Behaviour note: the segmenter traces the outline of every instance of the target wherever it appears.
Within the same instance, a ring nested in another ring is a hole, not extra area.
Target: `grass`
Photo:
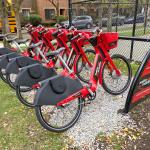
[[[111,133],[109,135],[103,132],[101,132],[97,135],[96,140],[98,144],[99,142],[100,146],[103,145],[103,149],[110,149],[117,150],[128,149],[128,143],[133,142],[135,142],[141,135],[141,130],[133,128],[124,128],[119,131],[114,131]],[[101,150],[101,147],[100,148]]]
[[[150,29],[147,29],[146,33],[144,35],[144,29],[139,29],[141,30],[136,30],[135,33],[136,38],[137,37],[141,36],[148,35],[150,34]],[[119,30],[118,29],[119,35],[120,36],[132,36],[132,30],[124,30],[123,28],[123,31]]]
[[[35,113],[33,109],[30,109],[22,105],[16,97],[14,91],[8,87],[5,83],[0,80],[0,132],[0,149],[4,150],[6,149],[17,150],[26,149],[30,150],[34,149],[38,150],[42,149],[47,150],[60,150],[64,148],[65,147],[64,138],[62,134],[58,134],[47,131],[41,127],[37,120],[36,119]]]
[[[140,63],[138,62],[134,62],[130,63],[131,65],[132,70],[132,74],[134,77],[140,65]]]

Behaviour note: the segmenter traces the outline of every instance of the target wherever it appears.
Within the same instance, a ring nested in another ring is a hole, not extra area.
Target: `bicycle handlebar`
[[[82,33],[79,33],[79,34],[75,36],[72,38],[71,37],[71,41],[72,41],[80,37],[81,37]]]
[[[94,35],[95,33],[100,34],[102,32],[102,28],[96,27],[92,32]]]
[[[78,30],[73,26],[72,26],[68,29],[69,31],[74,30]]]

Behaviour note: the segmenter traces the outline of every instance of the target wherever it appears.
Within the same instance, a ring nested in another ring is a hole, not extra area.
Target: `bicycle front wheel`
[[[78,99],[76,99],[70,102],[69,103],[58,107],[50,105],[42,106],[36,106],[35,109],[37,118],[40,124],[46,129],[53,132],[62,132],[67,130],[73,126],[78,120],[81,114],[83,106],[82,99],[80,98]]]
[[[104,89],[104,90],[113,95],[118,95],[124,92],[129,86],[131,81],[132,73],[130,64],[127,59],[123,56],[118,54],[111,56],[112,59],[114,64],[121,74],[119,77],[116,72],[113,68],[112,66],[108,61],[106,62],[102,71],[102,85]]]
[[[84,82],[87,83],[89,82],[91,73],[91,70],[93,66],[94,61],[95,57],[95,51],[91,49],[87,49],[86,51],[85,49],[85,54],[88,60],[92,65],[92,66],[89,66],[89,65],[85,60],[81,54],[77,60],[76,65],[76,74],[79,79]]]

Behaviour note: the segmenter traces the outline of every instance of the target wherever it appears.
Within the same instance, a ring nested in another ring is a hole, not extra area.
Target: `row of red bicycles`
[[[111,49],[116,48],[118,43],[118,33],[112,32],[103,32],[97,27],[94,32],[80,31],[73,27],[66,29],[58,25],[54,28],[47,29],[41,25],[34,27],[28,23],[25,27],[31,38],[29,39],[18,40],[17,38],[9,38],[9,34],[4,35],[0,35],[0,37],[7,41],[11,46],[11,48],[0,48],[0,78],[16,91],[16,94],[21,103],[27,106],[35,109],[36,115],[39,122],[45,129],[56,132],[62,132],[72,127],[78,120],[84,106],[91,103],[96,98],[96,94],[98,83],[103,87],[106,92],[113,95],[118,95],[124,92],[129,87],[132,75],[130,63],[128,61],[124,56],[118,54],[110,55]],[[20,47],[24,44],[23,48]]]

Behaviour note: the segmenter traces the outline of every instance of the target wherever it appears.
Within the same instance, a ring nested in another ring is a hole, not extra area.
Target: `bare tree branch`
[[[55,0],[48,0],[55,8],[57,8],[57,4],[53,1]]]

